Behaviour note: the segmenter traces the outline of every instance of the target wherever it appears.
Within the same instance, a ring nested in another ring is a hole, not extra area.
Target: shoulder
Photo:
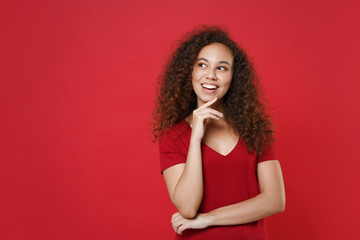
[[[273,144],[268,145],[265,149],[263,153],[259,156],[258,154],[257,158],[257,161],[258,163],[271,160],[279,160],[278,154],[276,148],[275,143],[271,143]]]
[[[184,120],[183,120],[178,123],[175,126],[165,133],[163,133],[159,140],[159,146],[160,152],[172,150],[176,149],[178,151],[182,152],[186,152],[190,143],[191,129],[190,125]]]
[[[161,172],[170,167],[176,164],[185,163],[189,144],[189,133],[191,134],[190,126],[185,121],[181,121],[168,131],[167,133],[163,134],[159,141],[159,152],[161,167]]]
[[[189,133],[189,129],[190,127],[186,121],[184,120],[182,120],[169,130],[163,133],[160,138],[159,141],[159,143],[160,145],[165,143],[171,141],[171,142],[177,139],[178,140],[182,139],[183,137]]]

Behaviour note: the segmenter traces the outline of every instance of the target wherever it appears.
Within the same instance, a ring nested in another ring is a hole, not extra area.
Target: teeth
[[[216,89],[217,87],[217,86],[205,84],[202,84],[203,87],[209,89]]]

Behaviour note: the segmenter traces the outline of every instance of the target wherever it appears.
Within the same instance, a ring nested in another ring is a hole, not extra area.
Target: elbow
[[[271,215],[283,212],[285,209],[285,198],[281,197],[270,197],[269,199],[268,197],[267,209],[268,215]]]
[[[281,212],[285,211],[286,200],[285,193],[283,193],[280,200],[279,212]]]
[[[274,213],[280,213],[284,211],[285,209],[285,198],[281,199],[278,199],[278,200],[274,202],[273,207]]]
[[[285,209],[285,202],[281,202],[277,208],[277,213],[280,213],[284,211]]]
[[[285,205],[284,205],[280,203],[271,203],[273,204],[269,204],[269,206],[267,210],[267,215],[269,216],[279,213],[283,212],[285,209]]]
[[[191,219],[196,217],[198,213],[198,209],[200,205],[201,201],[193,201],[195,200],[189,201],[181,201],[183,202],[177,201],[177,202],[173,200],[173,202],[178,211],[184,218]]]
[[[178,209],[180,214],[185,218],[190,219],[195,218],[197,214],[197,210],[189,208],[181,208],[183,209]]]

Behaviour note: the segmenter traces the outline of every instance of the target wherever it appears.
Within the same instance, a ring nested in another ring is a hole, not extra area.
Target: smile
[[[202,87],[209,90],[214,90],[218,88],[218,86],[209,84],[201,84]]]

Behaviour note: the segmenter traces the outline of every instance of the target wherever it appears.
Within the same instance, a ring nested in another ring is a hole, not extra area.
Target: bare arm
[[[237,225],[252,222],[283,211],[285,207],[285,192],[283,179],[280,165],[277,160],[270,160],[258,164],[258,168],[257,170],[260,189],[261,193],[253,198],[234,204],[219,208],[207,213],[198,214],[196,218],[192,219],[186,219],[180,213],[175,213],[172,218],[173,229],[179,234],[186,229],[191,228],[205,228],[210,226],[229,225]]]
[[[172,202],[181,214],[183,216],[187,218],[192,218],[196,216],[197,210],[202,200],[203,192],[203,185],[202,166],[200,144],[197,140],[191,140],[187,157],[186,163],[179,164],[166,169],[163,173],[168,191]]]
[[[205,120],[209,118],[218,119],[222,117],[222,113],[208,107],[216,101],[216,98],[198,108],[193,113],[193,122],[192,131],[188,153],[186,163],[178,164],[167,169],[163,173],[168,191],[172,202],[179,211],[181,215],[187,218],[191,218],[195,217],[202,200],[203,194],[203,183],[202,166],[201,143],[205,130]]]

